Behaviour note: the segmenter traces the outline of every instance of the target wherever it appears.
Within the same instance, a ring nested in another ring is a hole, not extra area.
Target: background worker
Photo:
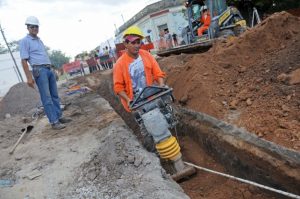
[[[173,33],[172,36],[175,48],[177,46],[178,46],[177,34],[175,33]]]
[[[201,17],[200,21],[202,25],[199,29],[198,27],[197,33],[198,31],[198,37],[202,36],[204,31],[208,30],[209,27],[211,22],[211,18],[209,12],[207,8],[207,6],[203,6],[202,8],[203,8]]]
[[[171,34],[170,34],[168,29],[165,29],[165,38],[167,49],[174,47],[173,46],[172,42],[172,38]]]
[[[25,74],[27,78],[27,84],[34,89],[34,85],[36,81],[42,103],[44,107],[45,112],[51,124],[53,129],[57,130],[65,128],[64,123],[70,122],[72,120],[62,117],[62,112],[60,106],[60,100],[58,94],[56,80],[54,72],[51,69],[51,63],[43,43],[37,35],[39,31],[39,22],[37,18],[33,16],[31,16],[26,19],[25,24],[29,33],[21,40],[19,44],[20,48],[20,53],[21,61]],[[32,74],[34,78],[33,81]]]
[[[130,103],[134,100],[134,96],[141,92],[144,87],[154,85],[160,86],[164,86],[164,81],[165,73],[161,71],[160,67],[152,55],[148,51],[140,49],[141,45],[141,41],[144,37],[142,32],[137,26],[132,26],[127,29],[124,33],[123,39],[126,50],[124,54],[118,59],[113,69],[113,77],[114,89],[115,93],[119,96],[124,107],[126,111],[130,112],[129,107]],[[155,150],[153,139],[151,135],[144,129],[141,129],[141,133],[143,137],[143,144],[148,151],[154,152]]]

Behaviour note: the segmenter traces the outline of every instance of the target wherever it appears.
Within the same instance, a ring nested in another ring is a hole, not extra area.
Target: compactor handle
[[[147,86],[142,90],[129,106],[129,109],[132,111],[154,100],[164,95],[169,94],[172,96],[172,100],[173,98],[172,93],[173,89],[168,87],[152,86]]]

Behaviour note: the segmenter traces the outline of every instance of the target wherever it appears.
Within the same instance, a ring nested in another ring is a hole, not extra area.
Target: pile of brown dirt
[[[192,177],[188,180],[181,182],[180,185],[189,196],[191,198],[196,199],[200,198],[215,199],[224,199],[226,198],[237,199],[243,198],[248,199],[252,198],[261,199],[267,198],[270,199],[274,199],[278,197],[266,193],[255,187],[238,182],[216,175],[201,171],[198,171],[196,176]],[[112,89],[112,71],[106,71],[98,72],[82,77],[76,78],[76,81],[82,85],[86,85],[95,90],[110,103],[110,104],[123,119],[130,128],[141,141],[142,138],[138,126],[131,113],[126,112],[116,96],[114,96]],[[222,172],[228,173],[224,167],[210,154],[205,151],[202,147],[200,147],[196,140],[188,136],[179,137],[183,156],[185,161],[192,162],[196,164]]]
[[[201,54],[172,56],[159,60],[161,67],[168,73],[167,82],[169,86],[174,88],[174,94],[180,104],[189,108],[206,113],[229,122],[245,128],[249,131],[263,138],[296,150],[300,150],[300,102],[299,98],[300,92],[300,18],[292,15],[286,12],[282,12],[274,14],[265,20],[259,25],[254,28],[249,30],[239,37],[226,40],[217,41],[212,48],[206,53]]]
[[[19,83],[10,88],[10,89],[6,95],[2,98],[0,105],[0,120],[4,119],[4,118],[6,114],[10,114],[11,116],[19,114],[24,114],[36,107],[40,104],[40,100],[39,93],[35,90],[31,88],[25,83]]]

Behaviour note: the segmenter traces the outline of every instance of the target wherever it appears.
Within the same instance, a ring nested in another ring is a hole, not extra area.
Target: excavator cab
[[[172,54],[188,53],[201,52],[206,52],[213,44],[213,39],[218,38],[226,38],[232,36],[237,36],[246,30],[246,22],[243,18],[238,9],[232,6],[228,6],[225,0],[189,0],[185,2],[188,23],[188,26],[182,28],[181,36],[182,38],[181,45],[170,49],[158,51],[157,54],[159,56],[168,56]],[[202,10],[205,5],[209,11],[211,20],[208,29],[204,31],[201,37],[198,37],[198,28],[202,25],[199,19],[201,18]]]
[[[205,2],[209,10],[212,17],[213,18],[220,15],[226,10],[227,10],[228,7],[226,3],[226,0],[208,0]]]
[[[233,6],[227,6],[226,1],[227,0],[207,0],[208,3],[211,8],[211,13],[212,19],[211,23],[210,30],[212,37],[212,38],[223,37],[233,36],[237,36],[246,30],[246,21],[245,21],[237,8]]]
[[[199,21],[200,17],[201,17],[202,11],[203,6],[206,6],[210,13],[211,18],[211,22],[210,27],[204,34],[206,40],[209,40],[218,37],[222,36],[237,35],[244,31],[246,27],[246,22],[241,15],[237,8],[231,6],[227,6],[226,0],[190,0],[186,2],[189,26],[183,29],[182,35],[185,44],[190,44],[195,42],[199,39],[197,35],[197,29],[202,25]]]

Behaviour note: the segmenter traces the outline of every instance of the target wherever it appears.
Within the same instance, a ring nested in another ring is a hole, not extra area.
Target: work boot
[[[63,124],[59,122],[52,124],[52,129],[55,130],[60,130],[65,128],[66,126]]]
[[[59,122],[63,124],[71,122],[72,120],[69,118],[68,118],[63,117],[59,119]]]

